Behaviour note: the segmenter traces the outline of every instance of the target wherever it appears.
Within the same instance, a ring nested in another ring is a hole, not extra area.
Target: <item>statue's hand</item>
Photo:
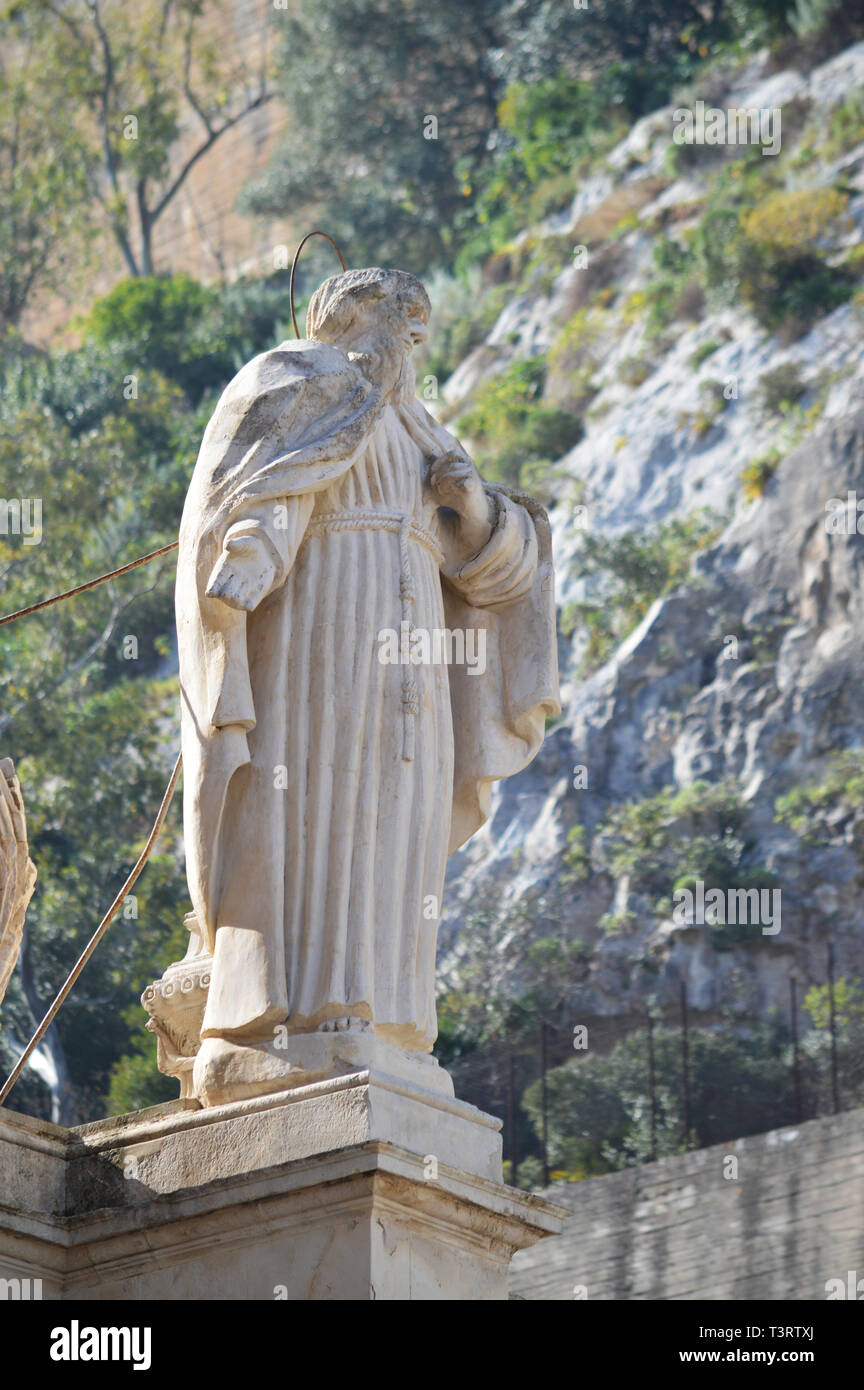
[[[472,460],[460,450],[452,450],[439,458],[431,465],[428,477],[429,485],[441,505],[450,508],[458,514],[460,537],[468,554],[475,553],[488,543],[497,518],[497,509],[494,501],[485,490],[482,479]]]
[[[207,597],[219,599],[231,608],[248,612],[252,612],[273,586],[276,575],[276,567],[269,552],[254,535],[233,537],[215,565],[205,591]]]

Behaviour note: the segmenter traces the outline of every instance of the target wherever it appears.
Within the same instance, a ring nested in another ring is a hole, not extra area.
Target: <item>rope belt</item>
[[[372,510],[327,513],[313,517],[307,529],[307,535],[341,531],[384,530],[398,533],[400,564],[400,593],[403,643],[402,658],[402,707],[403,729],[402,760],[412,762],[415,755],[415,718],[419,713],[419,689],[413,678],[404,645],[405,634],[409,644],[415,630],[412,619],[412,607],[416,601],[416,587],[410,564],[409,539],[413,539],[429,551],[439,566],[443,563],[443,554],[434,535],[405,514]]]
[[[439,565],[443,563],[444,557],[436,537],[406,514],[373,510],[351,510],[314,515],[308,524],[307,534],[336,531],[381,530],[400,532],[406,527],[411,537],[430,551]]]

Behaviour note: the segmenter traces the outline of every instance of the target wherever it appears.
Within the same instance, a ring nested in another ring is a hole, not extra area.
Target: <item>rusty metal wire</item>
[[[111,579],[129,572],[149,561],[177,548],[180,542],[174,541],[118,568],[75,587],[1,617],[0,626],[7,624],[46,608],[65,599],[75,596]]]
[[[299,340],[301,336],[296,319],[294,304],[294,288],[296,267],[303,247],[311,237],[318,236],[325,238],[333,247],[339,259],[343,271],[347,270],[345,262],[337,243],[327,233],[319,230],[314,230],[304,236],[298,246],[293,259],[290,276],[289,289],[290,309],[295,335]]]
[[[140,874],[149,858],[172,801],[182,763],[182,755],[178,754],[158,812],[145,845],[136,863],[36,1030],[0,1091],[1,1106],[14,1086],[30,1056],[44,1036],[105,932]],[[177,548],[179,542],[175,541],[114,570],[61,593],[0,618],[0,625],[6,624],[88,590],[117,576],[125,574],[145,563]]]
[[[87,944],[0,1091],[0,1105],[2,1105],[18,1079],[30,1056],[44,1036],[105,932],[140,874],[150,855],[171,803],[182,763],[182,755],[178,754],[158,812],[147,841],[137,861],[90,940]]]

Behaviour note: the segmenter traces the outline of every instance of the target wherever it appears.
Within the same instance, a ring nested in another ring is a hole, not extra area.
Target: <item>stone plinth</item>
[[[511,1254],[560,1229],[562,1212],[545,1201],[500,1184],[500,1122],[449,1096],[367,1070],[304,1087],[203,1109],[188,1100],[68,1130],[0,1110],[0,1278],[41,1278],[45,1299],[494,1300],[506,1298]]]

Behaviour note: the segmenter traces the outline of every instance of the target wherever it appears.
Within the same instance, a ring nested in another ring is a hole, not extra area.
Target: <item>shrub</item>
[[[548,368],[544,391],[544,396],[548,403],[570,410],[574,414],[581,415],[600,388],[595,379],[598,363],[597,350],[609,316],[603,308],[582,306],[568,319],[552,346],[547,357]]]
[[[864,1022],[864,991],[859,980],[840,977],[834,982],[834,1016],[841,1030],[848,1031],[853,1028],[860,1030]],[[815,1027],[819,1029],[830,1028],[831,1014],[830,985],[818,986],[811,986],[804,998],[804,1007],[810,1015]]]
[[[694,323],[701,322],[705,307],[705,296],[703,288],[694,275],[684,281],[675,297],[673,304],[673,320]]]
[[[619,379],[626,385],[632,388],[636,388],[645,382],[652,373],[654,368],[651,362],[642,357],[630,357],[621,362],[618,373]]]
[[[757,389],[758,406],[765,414],[784,414],[807,392],[807,385],[802,376],[801,364],[797,362],[786,362],[762,374],[759,379]]]
[[[761,865],[752,864],[747,811],[736,783],[729,781],[714,784],[698,781],[678,791],[671,788],[643,801],[629,803],[612,812],[599,830],[599,853],[614,876],[628,875],[630,890],[655,897],[654,913],[663,918],[671,916],[675,891],[693,889],[698,879],[708,887],[722,891],[770,888],[775,882],[774,876]],[[724,951],[736,944],[761,938],[761,924],[748,922],[713,926],[708,935],[713,948]]]
[[[834,188],[772,193],[741,219],[742,232],[750,245],[769,254],[795,256],[814,250],[828,235],[832,227],[845,212],[848,205],[848,196]]]
[[[82,324],[85,335],[101,346],[126,352],[130,372],[136,366],[153,367],[198,395],[214,369],[213,354],[206,351],[203,362],[199,336],[201,319],[212,307],[216,294],[184,273],[174,276],[154,276],[131,278],[119,282],[107,295],[96,301]],[[219,364],[223,375],[230,371],[230,362]]]
[[[471,351],[483,341],[492,328],[507,300],[508,290],[506,285],[492,284],[482,285],[479,270],[474,266],[459,278],[440,272],[432,278],[429,288],[432,310],[433,327],[431,337],[414,352],[418,381],[426,374],[433,374],[441,385]]]
[[[824,158],[832,160],[864,141],[864,91],[858,89],[850,94],[845,100],[832,111],[828,124],[827,137],[820,151]]]
[[[720,341],[712,338],[707,340],[696,348],[690,358],[690,366],[695,371],[703,364],[705,360],[716,352],[722,345]]]
[[[616,538],[607,538],[586,534],[581,577],[603,579],[603,591],[600,600],[577,602],[568,612],[568,617],[582,625],[588,639],[580,673],[584,675],[608,659],[614,649],[642,619],[655,599],[677,587],[688,576],[693,556],[719,535],[718,519],[708,512],[700,511],[686,518],[676,518],[647,533],[630,532]]]
[[[642,289],[634,292],[626,303],[624,312],[625,322],[634,321],[644,313],[646,317],[646,335],[650,338],[656,337],[676,319],[695,321],[700,317],[704,297],[700,286],[694,284],[695,261],[691,249],[672,238],[663,236],[656,240],[652,252],[655,272]]]
[[[701,440],[716,424],[720,416],[729,404],[729,399],[726,395],[723,383],[713,379],[706,379],[699,384],[700,407],[692,417],[682,417],[679,423],[687,427]]]
[[[627,910],[618,912],[607,912],[601,915],[598,921],[598,928],[608,935],[621,935],[635,930],[638,925],[638,917],[632,912]]]
[[[546,1073],[547,1149],[550,1166],[572,1181],[648,1161],[651,1151],[651,1135],[649,1059],[644,1029],[619,1041],[605,1057],[592,1052]],[[730,1018],[721,1030],[693,1029],[689,1053],[691,1143],[705,1147],[795,1121],[795,1105],[787,1030],[774,1020],[750,1028],[746,1036],[733,1032]],[[659,1158],[685,1149],[680,1030],[655,1024],[653,1041],[656,1112],[656,1151]],[[542,1097],[539,1079],[527,1089],[522,1102],[539,1136],[542,1131]],[[805,1080],[810,1098],[812,1068],[805,1061]]]
[[[755,459],[741,471],[740,478],[746,500],[754,501],[763,496],[767,484],[777,467],[782,457],[781,450],[773,448],[765,454]]]
[[[110,347],[88,342],[80,350],[62,350],[41,356],[12,358],[4,364],[0,394],[0,419],[11,421],[22,411],[35,406],[49,411],[76,435],[95,427],[110,413],[122,410],[124,405],[122,376],[118,374],[116,356]]]
[[[680,789],[669,787],[655,796],[623,805],[611,812],[598,832],[604,857],[613,876],[629,875],[633,889],[660,898],[664,912],[674,884],[683,878],[699,877],[717,887],[735,886],[747,845],[743,835],[748,816],[738,785],[730,781],[710,784],[703,780]]]
[[[563,869],[560,877],[562,884],[571,885],[586,879],[590,873],[590,851],[584,826],[577,824],[568,831],[566,845],[562,858]]]
[[[151,367],[176,383],[196,403],[206,390],[222,386],[251,356],[286,335],[289,312],[287,288],[281,281],[241,282],[224,291],[202,285],[186,274],[124,279],[95,304],[79,325],[88,339],[125,361],[129,372]]]
[[[802,37],[817,35],[826,29],[837,16],[837,12],[841,9],[841,0],[796,0],[791,7],[790,23],[795,33]]]
[[[725,302],[735,302],[740,286],[742,249],[738,208],[732,203],[719,202],[707,209],[693,235],[692,248],[700,278],[710,296]]]
[[[861,749],[845,749],[834,754],[822,779],[792,789],[775,801],[775,818],[807,842],[813,844],[824,844],[845,825],[858,818],[864,810],[864,772],[862,766]]]
[[[544,389],[544,398],[548,404],[567,410],[574,415],[581,417],[600,388],[595,378],[598,362],[594,349],[601,332],[602,315],[584,308],[570,318],[547,355],[548,368]]]
[[[613,103],[606,79],[588,81],[561,70],[531,82],[515,81],[509,84],[499,105],[494,156],[474,171],[475,194],[472,208],[465,213],[465,222],[474,226],[473,235],[465,243],[456,264],[462,268],[503,246],[528,225],[535,224],[573,199],[574,179],[581,175],[625,133],[629,123],[622,107]]]
[[[740,297],[752,309],[762,326],[772,330],[792,320],[802,331],[816,318],[843,303],[852,293],[852,280],[841,268],[830,265],[826,258],[832,235],[847,208],[848,196],[832,188],[772,193],[749,212],[740,214],[739,225],[742,244],[739,252]]]
[[[542,404],[542,395],[546,374],[546,363],[541,357],[515,362],[501,375],[483,384],[478,392],[473,405],[460,419],[460,429],[478,443],[479,462],[489,477],[518,485],[523,466],[541,461],[558,459],[583,437],[582,421],[569,412]]]

